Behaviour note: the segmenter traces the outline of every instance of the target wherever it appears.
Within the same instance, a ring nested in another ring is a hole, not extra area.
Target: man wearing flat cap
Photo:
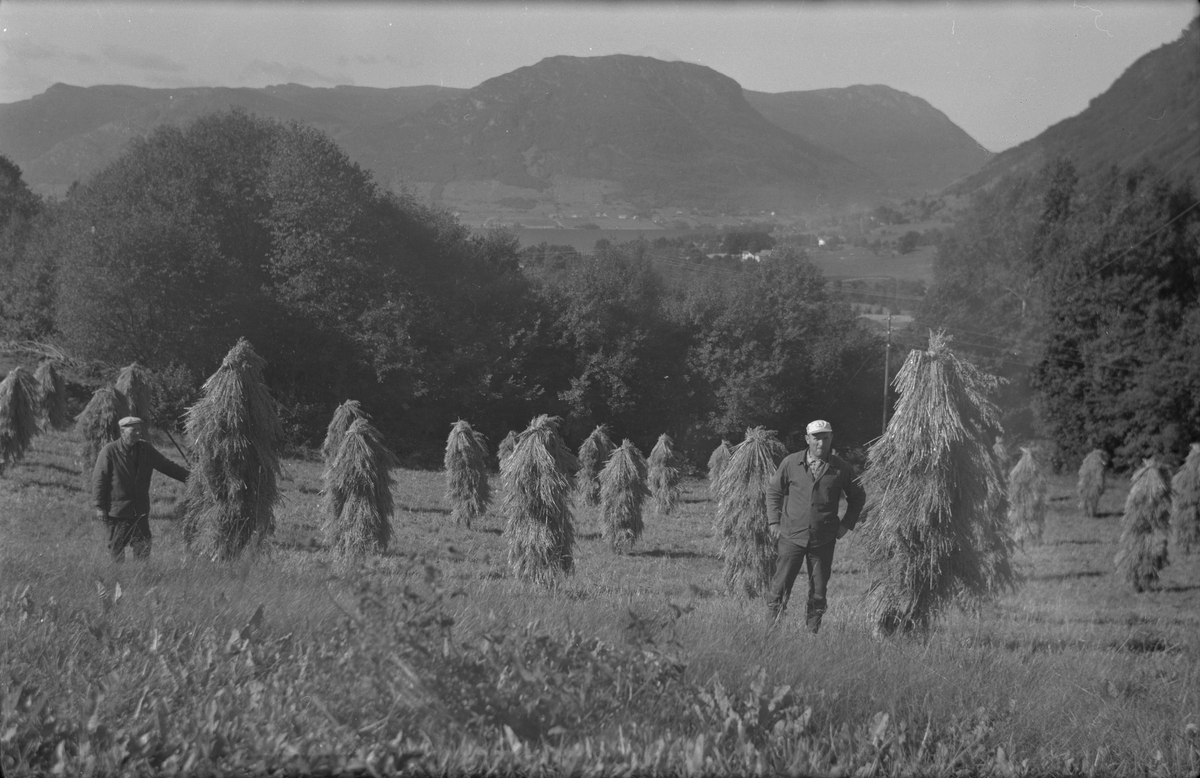
[[[93,499],[97,518],[105,522],[108,535],[108,547],[114,562],[123,562],[125,545],[132,545],[135,558],[144,559],[148,557],[151,549],[151,535],[149,523],[150,502],[149,489],[153,471],[157,470],[178,481],[186,481],[190,472],[161,454],[146,438],[146,424],[140,417],[126,416],[119,421],[121,438],[104,446],[99,455],[92,474]]]
[[[786,609],[795,580],[807,561],[809,582],[806,615],[807,628],[816,634],[826,609],[826,593],[836,542],[855,526],[865,502],[865,493],[852,466],[832,453],[833,427],[825,420],[814,420],[806,426],[807,449],[785,457],[768,483],[766,497],[769,531],[777,540],[777,555],[774,575],[767,594],[767,606],[774,620],[778,620]],[[840,500],[844,494],[847,504],[845,515],[839,518]]]

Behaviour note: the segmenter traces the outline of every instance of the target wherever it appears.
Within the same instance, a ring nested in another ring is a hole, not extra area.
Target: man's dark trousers
[[[818,546],[798,545],[781,535],[778,539],[776,567],[771,583],[767,605],[774,619],[780,618],[786,610],[792,588],[806,560],[808,564],[809,586],[806,610],[806,620],[808,629],[815,634],[818,630],[826,608],[826,588],[830,576],[836,541],[832,540]]]
[[[106,519],[105,523],[108,531],[108,546],[113,560],[118,562],[124,560],[124,550],[127,544],[132,547],[135,558],[144,559],[149,558],[151,547],[151,533],[149,523],[149,517],[145,515],[129,518],[114,517],[110,515]]]

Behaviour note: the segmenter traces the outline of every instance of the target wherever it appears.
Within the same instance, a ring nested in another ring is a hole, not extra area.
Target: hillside
[[[1139,58],[1102,94],[1093,99],[1083,112],[1053,125],[1038,136],[996,156],[985,167],[950,190],[954,194],[965,194],[989,186],[1005,174],[1038,170],[1047,160],[1063,154],[1072,157],[1080,174],[1087,178],[1107,170],[1110,166],[1127,167],[1145,161],[1196,179],[1200,174],[1200,84],[1200,20],[1194,20],[1179,38]]]
[[[233,107],[277,119],[312,124],[336,139],[358,124],[396,120],[464,90],[431,86],[378,89],[354,87],[314,88],[289,83],[260,89],[203,87],[179,89],[154,89],[117,85],[84,88],[57,84],[33,99],[0,106],[0,151],[16,161],[32,189],[40,194],[61,195],[72,182],[85,179],[118,157],[128,140],[147,133],[160,124],[185,124],[205,113]]]
[[[777,93],[745,91],[746,100],[771,122],[818,145],[828,148],[877,174],[887,182],[889,194],[904,197],[917,196],[944,188],[961,178],[976,172],[994,156],[940,111],[921,98],[881,85],[856,85],[845,88]]]
[[[209,87],[154,89],[116,85],[81,88],[59,83],[31,99],[0,106],[0,151],[21,166],[25,179],[38,194],[59,195],[115,159],[130,139],[147,134],[160,124],[182,125],[207,112],[235,107],[273,119],[310,123],[331,136],[387,188],[405,188],[483,223],[488,217],[546,227],[613,220],[657,210],[670,222],[679,207],[731,213],[754,211],[800,212],[816,206],[871,205],[890,197],[919,195],[978,169],[988,154],[926,101],[882,86],[772,94],[744,92],[735,81],[705,66],[617,54],[604,57],[552,57],[489,80],[469,90],[429,86],[382,89],[362,87],[313,88],[289,84],[258,89]]]
[[[728,202],[746,205],[786,203],[799,205],[869,199],[882,188],[880,178],[834,152],[800,138],[767,121],[746,100],[738,83],[708,67],[616,54],[597,58],[553,57],[487,81],[467,93],[387,127],[393,142],[360,159],[386,182],[402,179],[439,184],[468,181],[493,182],[522,191],[523,196],[539,200],[555,187],[582,181],[605,182],[615,197],[648,206],[682,203],[716,206]],[[362,149],[359,132],[344,139],[348,149]]]

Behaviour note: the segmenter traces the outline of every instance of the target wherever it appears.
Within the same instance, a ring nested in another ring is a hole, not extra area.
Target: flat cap
[[[132,416],[127,416],[122,418],[118,422],[118,426],[123,428],[146,423],[140,417]]]

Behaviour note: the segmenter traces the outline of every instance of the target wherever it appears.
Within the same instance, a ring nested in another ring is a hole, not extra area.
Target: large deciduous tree
[[[1076,459],[1095,446],[1113,452],[1114,465],[1134,465],[1150,454],[1181,456],[1200,433],[1200,340],[1200,209],[1191,183],[1173,182],[1152,167],[1114,173],[1073,223],[1069,241],[1065,241],[1046,280],[1045,346],[1034,372],[1034,382],[1041,393],[1048,429],[1063,459]]]

